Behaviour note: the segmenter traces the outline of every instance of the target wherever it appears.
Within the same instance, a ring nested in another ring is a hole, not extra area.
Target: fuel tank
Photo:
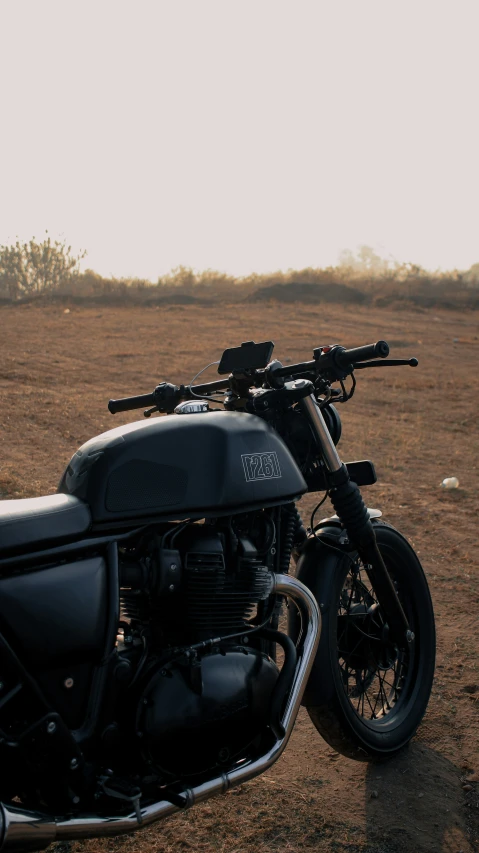
[[[244,413],[217,411],[203,413],[170,415],[147,421],[139,421],[110,430],[88,441],[73,456],[60,482],[59,491],[76,496],[89,504],[94,525],[121,522],[129,519],[152,518],[172,519],[230,514],[286,502],[306,492],[307,485],[294,459],[280,436],[259,417]]]

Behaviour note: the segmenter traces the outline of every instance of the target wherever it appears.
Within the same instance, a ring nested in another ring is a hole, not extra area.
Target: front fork
[[[341,522],[345,527],[351,542],[355,545],[388,623],[393,639],[401,646],[405,640],[410,644],[414,637],[392,581],[378,547],[374,530],[358,486],[350,480],[347,467],[342,463],[330,434],[316,398],[311,394],[299,402],[310,424],[326,465],[330,499]]]

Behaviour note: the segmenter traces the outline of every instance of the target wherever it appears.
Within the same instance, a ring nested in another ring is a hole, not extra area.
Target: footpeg
[[[131,804],[135,812],[138,824],[142,824],[143,820],[141,812],[140,803],[142,792],[138,787],[132,786],[124,780],[113,777],[103,777],[101,780],[101,787],[106,796],[115,798]]]

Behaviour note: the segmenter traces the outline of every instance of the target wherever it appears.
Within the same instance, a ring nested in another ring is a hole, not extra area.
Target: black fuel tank
[[[59,491],[77,496],[90,505],[93,524],[102,524],[130,519],[160,516],[164,518],[196,517],[233,513],[285,502],[305,492],[307,485],[291,454],[279,435],[260,418],[251,414],[218,411],[204,413],[172,415],[145,422],[136,422],[113,429],[92,439],[82,446],[72,458],[62,478]]]

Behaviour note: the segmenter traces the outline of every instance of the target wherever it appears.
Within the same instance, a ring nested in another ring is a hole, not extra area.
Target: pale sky
[[[341,249],[367,244],[402,261],[414,261],[431,268],[467,268],[479,258],[479,2],[468,0],[207,0],[0,0],[0,244],[49,232],[89,252],[83,264],[105,275],[156,277],[181,264],[200,270],[213,268],[239,274],[334,264]]]

